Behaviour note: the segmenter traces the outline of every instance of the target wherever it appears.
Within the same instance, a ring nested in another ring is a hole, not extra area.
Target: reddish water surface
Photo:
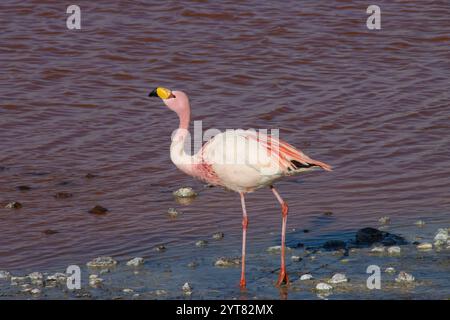
[[[376,1],[382,10],[382,30],[371,31],[366,28],[367,4],[355,1],[286,1],[278,4],[262,1],[157,1],[76,1],[82,12],[82,30],[67,30],[66,25],[66,4],[53,1],[3,1],[0,5],[1,26],[0,49],[0,269],[54,268],[87,261],[93,257],[106,254],[122,260],[137,255],[166,263],[188,260],[203,254],[193,243],[199,239],[210,239],[212,232],[221,231],[226,234],[216,255],[240,254],[241,210],[238,195],[215,188],[203,190],[203,185],[175,169],[169,158],[170,135],[178,124],[176,117],[160,101],[146,97],[155,86],[162,86],[187,92],[191,100],[194,120],[203,120],[203,128],[280,128],[282,138],[314,158],[327,162],[336,169],[332,172],[318,171],[283,180],[277,187],[290,205],[288,241],[297,234],[291,228],[312,230],[300,236],[302,241],[323,241],[330,232],[336,237],[376,223],[385,214],[398,224],[411,224],[419,218],[440,225],[449,223],[450,195],[450,7],[448,1]],[[281,224],[280,209],[270,190],[262,190],[247,197],[250,221],[248,240],[249,252],[275,244]],[[191,205],[180,205],[173,200],[172,191],[189,184],[201,193]],[[87,211],[98,203],[111,211],[101,217]],[[20,201],[24,207],[19,210],[8,210],[3,206],[10,201]],[[173,221],[166,216],[170,206],[184,213]],[[56,192],[71,192],[73,197],[66,199],[54,199]],[[160,243],[169,248],[161,255],[153,250]],[[16,190],[21,185],[31,186],[29,191]],[[334,212],[331,217],[324,219],[324,211]],[[90,179],[84,178],[88,172],[97,176]],[[59,233],[44,234],[49,228]]]

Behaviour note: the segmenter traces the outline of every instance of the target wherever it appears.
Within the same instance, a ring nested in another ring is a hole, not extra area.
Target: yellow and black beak
[[[149,97],[158,97],[162,99],[167,99],[176,97],[172,94],[171,90],[162,87],[158,87],[151,92],[150,91]]]

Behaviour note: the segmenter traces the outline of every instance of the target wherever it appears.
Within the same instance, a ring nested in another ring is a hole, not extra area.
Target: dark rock
[[[346,244],[344,241],[338,240],[330,240],[326,242],[325,242],[323,246],[324,249],[327,250],[335,250],[344,249],[346,248]]]
[[[24,185],[20,185],[22,186],[19,186],[18,185],[17,190],[22,191],[27,191],[31,190],[31,187]]]
[[[41,233],[48,235],[51,235],[59,233],[60,232],[55,230],[49,229],[45,230]]]
[[[65,199],[69,198],[73,196],[71,193],[67,192],[59,192],[54,195],[54,198],[59,199]]]
[[[357,231],[356,238],[356,244],[361,245],[371,245],[375,243],[380,243],[386,246],[389,246],[401,244],[405,244],[407,243],[403,237],[373,228],[367,227],[369,228],[364,228]]]
[[[304,233],[308,233],[311,231],[308,229],[304,229],[303,231]]]
[[[97,175],[89,173],[85,175],[85,178],[88,179],[92,179],[96,177],[97,177]]]
[[[155,250],[159,252],[162,252],[166,250],[166,247],[164,245],[160,245],[156,247]]]
[[[89,213],[93,214],[100,215],[106,214],[109,210],[101,206],[97,205],[95,207],[90,210],[89,209]]]
[[[325,211],[324,214],[325,216],[329,216],[333,215],[333,212],[329,211]]]

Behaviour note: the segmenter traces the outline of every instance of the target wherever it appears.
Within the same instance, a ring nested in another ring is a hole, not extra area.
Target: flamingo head
[[[161,98],[167,107],[172,110],[178,113],[189,107],[189,101],[187,96],[184,92],[180,91],[173,91],[169,89],[161,87],[158,87],[152,91],[149,95],[151,97],[157,97]]]

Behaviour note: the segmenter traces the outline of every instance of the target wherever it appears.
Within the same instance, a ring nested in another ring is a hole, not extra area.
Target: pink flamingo
[[[281,206],[282,218],[281,253],[281,266],[277,285],[288,284],[288,277],[285,265],[285,243],[286,225],[288,213],[288,205],[273,186],[273,182],[284,176],[293,175],[316,168],[321,168],[331,172],[331,167],[327,164],[310,158],[284,141],[250,130],[233,130],[218,134],[204,144],[200,151],[192,156],[185,153],[184,144],[187,136],[190,119],[190,105],[187,95],[180,91],[173,91],[159,86],[148,95],[151,96],[160,97],[168,108],[177,113],[179,120],[179,127],[172,139],[170,150],[171,160],[179,169],[187,174],[213,185],[221,186],[239,193],[243,212],[242,228],[242,254],[240,286],[244,289],[246,285],[245,274],[246,236],[248,224],[248,218],[245,203],[245,194],[266,186],[270,187]]]

